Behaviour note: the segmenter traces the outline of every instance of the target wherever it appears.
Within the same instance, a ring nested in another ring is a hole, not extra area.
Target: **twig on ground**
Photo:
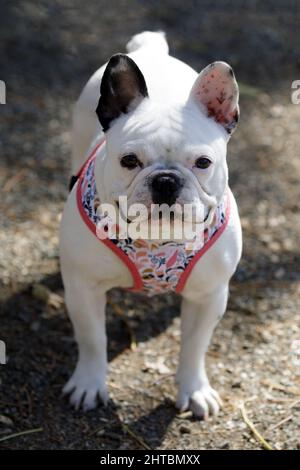
[[[299,286],[299,282],[298,280],[292,281],[270,279],[271,280],[263,280],[265,281],[259,280],[251,280],[247,281],[239,282],[236,281],[231,283],[231,291],[235,291],[239,290],[240,291],[244,289],[248,291],[251,289],[255,290],[259,289],[270,288],[268,287],[277,288],[286,288],[290,289],[294,287],[295,286]]]
[[[162,377],[161,377],[154,381],[150,384],[150,387],[155,386],[168,379],[175,376],[175,374],[173,373],[171,373],[166,375]]]
[[[34,298],[43,302],[53,308],[57,310],[61,308],[64,304],[64,300],[63,297],[51,291],[47,286],[37,283],[32,285],[32,294]]]
[[[294,416],[290,415],[289,416],[283,419],[274,425],[273,424],[270,428],[269,426],[269,430],[274,430],[279,427],[283,424],[287,422],[288,421],[290,421],[293,417]]]
[[[289,408],[292,408],[299,404],[300,404],[300,399],[296,399],[298,400],[294,400],[289,406]]]
[[[245,409],[244,404],[241,404],[239,408],[240,408],[241,414],[244,421],[247,425],[254,435],[258,440],[261,444],[264,449],[269,450],[273,450],[273,449],[266,441],[256,428],[252,421],[249,418],[247,414]]]
[[[98,427],[88,434],[88,437],[94,436],[94,435],[103,430],[105,431],[105,429],[102,423],[101,427]]]
[[[140,444],[144,449],[148,450],[152,450],[152,448],[141,438],[126,424],[122,422],[121,424],[122,424],[123,431],[127,433],[128,434]]]
[[[11,406],[15,407],[16,405],[16,403],[14,402],[10,402],[2,400],[0,400],[0,404],[6,406]]]
[[[271,403],[279,404],[284,403],[292,403],[288,406],[291,407],[293,403],[295,403],[292,398],[279,398],[267,397],[266,400],[267,401]],[[296,403],[299,401],[300,401],[300,400],[297,400]]]
[[[293,395],[300,396],[300,389],[299,389],[295,387],[285,387],[279,384],[277,384],[267,380],[261,380],[261,383],[271,389],[273,389],[281,391],[285,393],[291,394]]]
[[[254,395],[248,398],[244,399],[243,403],[245,404],[246,403],[252,402],[256,400],[257,400],[257,395]]]
[[[21,436],[30,434],[40,432],[44,431],[43,430],[43,428],[35,428],[37,429],[33,429],[16,433],[5,436],[0,438],[0,442],[1,442],[14,438]]]
[[[24,177],[26,173],[26,171],[27,170],[23,169],[21,170],[10,178],[11,179],[8,179],[3,188],[4,193],[5,192],[9,192],[13,189],[15,185],[21,181]]]
[[[129,321],[120,307],[111,301],[109,299],[107,303],[112,307],[112,308],[117,315],[121,317],[122,320],[126,326],[130,337],[130,348],[133,352],[137,347],[137,343],[136,338]]]

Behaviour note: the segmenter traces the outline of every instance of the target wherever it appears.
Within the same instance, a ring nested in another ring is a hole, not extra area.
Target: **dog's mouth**
[[[165,213],[161,210],[159,206],[155,205],[154,209],[150,207],[147,210],[148,216],[143,219],[139,218],[138,221],[142,223],[149,222],[161,222],[167,220],[172,225],[177,221],[184,223],[192,223],[196,225],[206,224],[211,221],[212,207],[206,207],[204,211],[205,212],[204,217],[200,220],[196,218],[189,219],[185,215],[184,211],[180,210],[169,210]],[[130,224],[137,221],[138,216],[131,219],[126,216],[122,211],[120,207],[119,201],[115,201],[115,203],[121,216],[126,223]],[[169,209],[166,206],[165,209]],[[182,205],[177,205],[180,207]]]

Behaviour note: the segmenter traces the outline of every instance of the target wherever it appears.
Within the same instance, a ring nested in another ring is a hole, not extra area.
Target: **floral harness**
[[[77,205],[80,213],[85,223],[98,239],[106,245],[126,264],[132,275],[134,285],[130,290],[146,293],[148,296],[172,291],[177,293],[181,292],[194,266],[209,248],[213,245],[223,232],[227,225],[230,213],[230,190],[228,189],[222,201],[215,209],[211,224],[204,231],[204,235],[201,239],[201,244],[184,241],[175,241],[155,242],[150,240],[134,239],[129,238],[123,239],[116,237],[99,237],[98,229],[102,216],[97,209],[100,203],[97,191],[94,174],[95,160],[98,151],[102,145],[102,140],[92,152],[87,161],[77,175],[78,181],[76,189],[77,193]]]

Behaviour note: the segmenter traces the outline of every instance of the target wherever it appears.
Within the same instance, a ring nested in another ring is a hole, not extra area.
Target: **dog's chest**
[[[230,209],[230,202],[229,191],[224,197],[221,203],[215,210],[213,219],[209,227],[191,241],[174,241],[156,242],[149,240],[126,238],[121,238],[111,234],[110,220],[98,210],[100,203],[96,186],[94,172],[96,152],[92,153],[80,175],[77,188],[77,201],[78,209],[85,223],[98,239],[114,252],[128,268],[132,276],[134,286],[131,290],[142,292],[149,296],[162,293],[171,292],[181,293],[189,276],[196,263],[200,263],[200,259],[215,242],[223,232],[228,222]]]

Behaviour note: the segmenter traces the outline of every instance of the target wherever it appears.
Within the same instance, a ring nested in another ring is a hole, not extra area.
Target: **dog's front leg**
[[[105,327],[105,317],[106,295],[96,286],[91,286],[87,285],[81,280],[77,282],[72,278],[72,282],[65,282],[65,294],[67,307],[74,329],[76,341],[78,342],[79,354],[78,361],[74,373],[63,389],[63,394],[71,394],[70,401],[77,409],[82,405],[85,411],[95,408],[97,405],[97,398],[99,397],[105,405],[108,399],[106,384],[107,360],[107,345]]]
[[[210,386],[205,367],[205,354],[209,344],[214,328],[224,313],[226,308],[228,293],[228,285],[223,285],[218,290],[195,303],[183,298],[181,320],[181,329],[182,339],[179,365],[177,375],[177,382],[179,386],[177,404],[178,408],[182,410],[190,409],[196,416],[207,419],[210,413],[214,415],[218,413],[221,403],[218,393]]]

